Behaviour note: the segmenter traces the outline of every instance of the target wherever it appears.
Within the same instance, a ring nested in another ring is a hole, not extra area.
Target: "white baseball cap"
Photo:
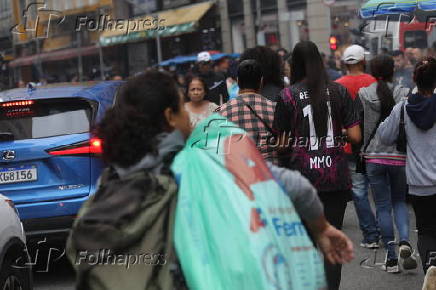
[[[352,45],[345,49],[342,59],[343,60],[345,64],[356,64],[364,60],[365,58],[365,52],[363,47],[358,45]]]
[[[207,62],[211,61],[211,56],[209,52],[205,51],[198,53],[197,58],[197,62]]]

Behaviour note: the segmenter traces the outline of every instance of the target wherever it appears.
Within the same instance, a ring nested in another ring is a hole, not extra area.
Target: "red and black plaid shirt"
[[[275,142],[271,132],[259,118],[261,118],[271,129],[273,126],[274,115],[276,104],[276,102],[271,101],[259,94],[241,94],[236,98],[229,101],[217,109],[217,112],[246,131],[255,143],[258,149],[266,160],[278,165],[278,161],[276,148],[272,146]],[[245,105],[247,104],[257,113],[258,117]]]

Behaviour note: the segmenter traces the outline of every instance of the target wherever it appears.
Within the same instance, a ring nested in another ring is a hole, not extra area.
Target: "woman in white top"
[[[191,124],[193,128],[201,121],[206,118],[214,112],[218,107],[216,104],[205,99],[208,91],[208,88],[204,80],[201,77],[195,76],[187,80],[186,96],[188,97],[189,101],[185,103],[185,108],[189,114]]]

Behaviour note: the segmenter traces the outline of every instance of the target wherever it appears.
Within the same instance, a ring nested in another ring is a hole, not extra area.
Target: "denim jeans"
[[[399,234],[399,241],[409,241],[409,216],[406,201],[407,186],[404,166],[394,166],[370,163],[366,163],[367,171],[370,184],[374,197],[376,206],[378,223],[380,228],[385,248],[387,249],[388,259],[397,259],[394,231],[392,212],[393,210],[395,223]]]
[[[373,242],[379,240],[379,233],[376,220],[368,198],[368,193],[369,183],[368,179],[366,175],[360,173],[356,173],[356,163],[350,161],[349,166],[351,174],[353,187],[352,192],[355,209],[358,217],[359,223],[360,228],[363,234],[364,242]]]

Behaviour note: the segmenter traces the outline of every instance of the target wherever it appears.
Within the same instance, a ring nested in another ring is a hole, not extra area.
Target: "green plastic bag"
[[[190,137],[184,149],[176,157],[172,167],[179,185],[179,193],[175,225],[175,246],[189,289],[235,290],[276,289],[326,289],[322,260],[313,245],[291,201],[279,185],[273,178],[262,157],[251,140],[244,131],[219,115],[214,114],[199,124]]]

